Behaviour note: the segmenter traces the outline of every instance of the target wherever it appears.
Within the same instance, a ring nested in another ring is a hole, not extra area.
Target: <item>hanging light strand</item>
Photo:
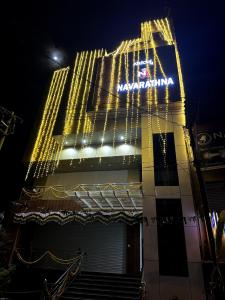
[[[88,115],[86,113],[86,117],[85,136],[83,136],[83,140],[85,138],[87,141],[87,145],[90,144],[90,140],[92,131],[92,121]],[[101,57],[102,57],[103,51],[103,49],[99,50],[97,50],[94,55],[92,62],[91,68],[91,72],[89,78],[89,80],[90,82],[93,76],[94,69],[96,62],[97,59]],[[89,84],[87,92],[87,97],[88,97],[91,87],[91,85]]]
[[[57,117],[60,104],[67,76],[69,68],[65,68],[60,70],[60,77],[58,87],[53,96],[53,104],[51,107],[50,115],[49,120],[48,119],[50,126],[49,124],[48,129],[45,135],[45,139],[42,147],[43,149],[42,154],[40,157],[40,164],[39,169],[37,175],[37,177],[42,176],[45,170],[44,169],[45,164],[48,153],[49,145],[50,147],[53,132]]]
[[[62,85],[59,92],[60,94],[59,93],[58,103],[56,103],[55,110],[53,113],[54,121],[52,122],[52,126],[50,134],[51,143],[46,146],[45,153],[47,154],[44,160],[46,162],[42,172],[42,176],[43,176],[45,171],[46,176],[49,170],[49,165],[51,156],[53,153],[52,154],[53,148],[53,139],[54,141],[56,140],[52,137],[54,128],[58,114],[59,108],[60,105],[63,92],[67,77],[68,73],[68,71],[66,72],[64,72],[62,80]],[[48,170],[45,169],[47,168]],[[55,114],[55,118],[54,116]]]
[[[104,143],[106,128],[107,128],[108,116],[109,112],[111,108],[112,102],[112,94],[114,85],[114,81],[115,65],[115,56],[112,56],[111,69],[110,76],[109,91],[110,93],[108,95],[106,108],[104,124],[103,129],[101,143],[101,150],[102,148]],[[100,155],[99,162],[101,162],[101,157]]]
[[[37,178],[42,177],[44,172],[44,168],[46,165],[47,150],[51,142],[53,128],[54,128],[56,117],[56,112],[55,112],[57,107],[59,95],[62,85],[63,77],[63,73],[61,73],[60,76],[58,87],[54,94],[53,99],[53,104],[51,107],[50,113],[49,122],[48,132],[46,132],[45,139],[42,146],[43,150],[39,159],[40,164],[37,170],[37,174],[36,176]]]
[[[45,140],[45,136],[48,129],[49,129],[48,124],[50,116],[52,109],[52,105],[54,104],[54,100],[55,90],[59,89],[58,88],[59,83],[60,79],[60,75],[61,75],[59,71],[54,71],[58,73],[57,74],[56,80],[54,83],[54,85],[51,90],[49,94],[47,99],[45,108],[42,120],[43,122],[39,130],[40,134],[40,138],[38,142],[37,140],[38,148],[38,155],[36,158],[36,164],[35,169],[33,175],[33,177],[36,177],[43,154],[43,144]]]
[[[140,93],[139,89],[138,89],[136,101],[136,120],[135,124],[136,122],[135,129],[135,137],[134,144],[136,150],[137,144],[138,134],[139,118],[140,99]],[[140,47],[138,47],[137,56],[137,61],[140,61]],[[136,151],[135,149],[134,159],[135,161],[136,155]],[[137,79],[138,85],[139,87],[139,76]],[[138,70],[139,72],[139,66],[137,66]]]
[[[94,114],[94,118],[92,126],[91,135],[89,143],[89,145],[92,144],[93,136],[95,128],[97,115],[98,113],[99,108],[101,101],[101,93],[103,82],[103,78],[105,62],[105,58],[103,57],[101,61],[101,66],[99,78],[99,86],[97,92],[97,98],[95,108]]]
[[[81,121],[80,114],[83,109],[84,104],[84,100],[85,98],[82,89],[83,84],[86,86],[87,83],[84,77],[84,75],[87,70],[89,64],[87,63],[89,62],[88,57],[89,53],[87,50],[84,54],[83,62],[82,63],[80,67],[79,80],[75,95],[74,94],[75,100],[75,108],[79,110],[79,114],[77,110],[76,113],[74,115],[75,120],[77,121],[76,118],[78,118],[78,123],[77,123],[75,140],[74,145],[74,149],[76,146],[77,136],[78,132],[80,129],[80,123]],[[77,107],[80,99],[82,99],[80,104],[79,108]]]
[[[146,30],[148,30],[150,34],[150,39],[153,50],[154,59],[153,57],[154,72],[153,77],[155,81],[157,77],[157,61],[158,63],[157,56],[156,45],[154,39],[152,31],[152,27],[151,22],[147,22],[146,25]],[[160,139],[161,143],[164,145],[163,140],[164,142],[164,137],[162,133],[160,121],[160,117],[158,104],[158,94],[156,86],[154,86],[154,101],[156,113],[156,118],[157,126],[159,131]],[[164,162],[165,160],[165,152],[163,147],[161,147],[161,151],[163,156]]]
[[[88,59],[88,65],[87,69],[86,78],[87,79],[84,84],[84,88],[83,95],[82,104],[80,108],[79,118],[77,130],[78,135],[82,125],[82,127],[83,127],[82,134],[82,140],[84,139],[86,132],[88,124],[88,117],[86,111],[85,113],[85,109],[87,104],[87,97],[90,89],[90,85],[89,81],[92,75],[93,67],[93,63],[95,59],[96,55],[96,49],[93,53],[93,51],[91,51]],[[83,118],[83,113],[84,115],[84,121]],[[82,120],[83,120],[83,124],[82,124]]]
[[[42,118],[38,132],[37,137],[35,141],[34,145],[30,159],[27,171],[25,178],[26,181],[28,177],[33,164],[37,159],[40,154],[40,150],[41,142],[43,138],[43,135],[46,129],[46,120],[49,110],[49,104],[51,97],[52,94],[56,84],[59,73],[55,71],[52,78],[48,94],[44,109],[43,115]]]
[[[116,97],[116,102],[115,109],[114,120],[113,137],[113,142],[112,144],[114,149],[115,145],[116,134],[117,124],[117,120],[118,110],[120,103],[119,98],[119,94],[117,90]],[[122,58],[122,54],[119,54],[119,58],[117,76],[117,86],[120,82],[121,78],[121,66]]]
[[[134,90],[132,91],[131,100],[131,110],[130,127],[130,134],[129,143],[132,144],[133,134],[133,127],[134,111]],[[135,80],[135,76],[134,67],[135,69],[134,65],[136,60],[136,52],[137,48],[135,43],[134,47],[133,54],[132,66],[133,70],[132,82],[136,81]]]
[[[79,81],[79,77],[77,75],[78,70],[81,64],[83,56],[83,53],[77,53],[75,60],[72,78],[70,88],[68,100],[67,104],[65,120],[64,124],[63,135],[65,136],[70,134],[72,130],[72,123],[75,111],[75,106],[76,100],[75,96],[77,87]]]
[[[164,164],[165,168],[167,164],[166,160],[167,146],[167,134],[168,118],[169,98],[169,91],[168,86],[166,86],[165,93],[165,114],[164,119],[165,127],[163,133],[162,131],[160,119],[160,114],[158,104],[157,102],[156,107],[156,112],[157,124],[160,135],[160,139],[161,149],[163,157]],[[166,78],[166,75],[163,69],[162,65],[158,56],[155,44],[152,33],[151,34],[152,39],[154,54],[154,59],[157,64],[162,75]],[[151,31],[151,23],[149,23],[150,29]],[[156,76],[154,76],[154,79],[156,79]]]
[[[81,80],[80,76],[81,74],[82,67],[84,62],[85,54],[84,52],[79,53],[76,55],[73,72],[69,95],[67,103],[66,115],[64,124],[63,135],[59,141],[57,148],[56,157],[56,161],[53,168],[53,172],[58,167],[61,154],[67,136],[72,133],[74,124],[74,119],[75,121],[77,113],[76,109],[78,104],[78,95],[79,97],[78,91]]]
[[[152,120],[152,88],[151,88],[147,90],[147,114],[149,136],[151,134]],[[142,28],[144,43],[145,47],[145,51],[146,61],[149,61],[149,49],[148,51],[149,45],[148,46],[149,36],[149,29],[148,31],[145,25],[143,29]],[[151,70],[150,69],[149,65],[146,66],[149,76],[150,81],[152,78]],[[149,138],[149,142],[150,144],[150,140]]]
[[[87,97],[87,87],[89,84],[89,83],[86,79],[84,82],[84,89],[82,93],[82,97],[81,104],[79,112],[78,120],[78,124],[77,126],[75,139],[74,148],[76,147],[78,136],[80,132],[82,120],[83,120],[83,116],[85,108],[87,101],[86,103]],[[92,61],[93,51],[91,51],[88,58],[87,59],[87,65],[86,78],[89,79],[90,72],[91,66]],[[85,120],[84,121],[85,123]]]

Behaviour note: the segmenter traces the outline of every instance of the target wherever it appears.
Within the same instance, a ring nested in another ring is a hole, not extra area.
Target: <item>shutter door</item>
[[[97,222],[85,225],[74,223],[76,224],[67,224],[62,226],[52,223],[47,224],[43,226],[36,226],[33,241],[33,247],[34,251],[40,254],[46,250],[50,250],[59,257],[68,258],[73,257],[78,248],[87,253],[87,257],[86,257],[83,270],[97,272],[120,273],[126,273],[126,265],[127,235],[126,224],[122,223],[113,223],[109,225],[105,225]],[[57,266],[45,262],[45,266],[55,268]]]
[[[225,182],[210,182],[206,183],[206,188],[208,201],[209,209],[214,211],[219,212],[224,209],[225,209]]]

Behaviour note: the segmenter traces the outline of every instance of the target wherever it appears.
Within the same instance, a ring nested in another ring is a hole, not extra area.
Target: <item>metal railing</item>
[[[146,283],[144,279],[144,270],[142,269],[141,283],[140,290],[140,298],[141,300],[145,300],[146,298]]]
[[[25,198],[32,199],[58,199],[73,198],[69,195],[73,192],[81,192],[100,191],[115,190],[113,191],[123,190],[138,191],[142,190],[142,182],[132,182],[128,183],[115,183],[93,184],[86,184],[66,185],[62,185],[40,186],[35,186],[31,189],[27,188],[23,188],[21,193],[20,200],[27,199]]]
[[[85,253],[81,253],[78,259],[70,265],[68,269],[63,273],[55,283],[48,283],[46,278],[43,283],[43,292],[41,296],[41,300],[55,300],[59,299],[61,295],[65,292],[66,289],[73,280],[79,275],[84,258],[86,254]]]

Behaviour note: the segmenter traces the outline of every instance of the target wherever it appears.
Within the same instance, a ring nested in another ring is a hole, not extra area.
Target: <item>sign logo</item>
[[[138,71],[138,77],[141,79],[146,79],[150,78],[150,75],[147,69],[146,68],[142,68],[141,71]]]
[[[207,133],[201,133],[199,134],[198,135],[198,145],[201,146],[205,146],[211,143],[212,139],[211,135]]]

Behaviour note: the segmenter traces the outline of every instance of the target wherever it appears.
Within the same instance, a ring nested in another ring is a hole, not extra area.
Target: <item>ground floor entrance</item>
[[[96,272],[115,273],[124,274],[128,273],[133,274],[140,272],[141,264],[142,250],[141,227],[139,222],[133,225],[127,225],[126,223],[118,222],[111,223],[107,225],[99,222],[94,222],[83,225],[79,223],[70,223],[63,225],[59,225],[56,223],[51,222],[41,226],[37,224],[32,224],[32,230],[30,230],[30,243],[32,250],[33,259],[38,257],[48,249],[58,257],[67,259],[75,256],[78,250],[79,249],[87,254],[83,267],[83,271]],[[42,267],[53,268],[59,268],[54,262],[45,260],[42,264]],[[29,226],[29,224],[22,226],[24,232]]]

